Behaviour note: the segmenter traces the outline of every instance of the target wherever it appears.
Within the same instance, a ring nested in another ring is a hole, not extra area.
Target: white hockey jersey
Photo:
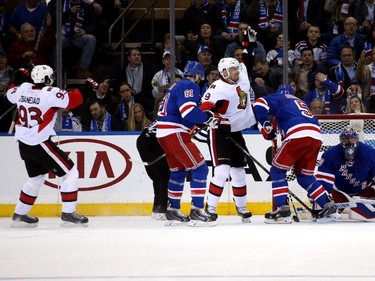
[[[56,87],[46,86],[41,89],[30,83],[24,83],[19,86],[12,88],[7,91],[7,97],[11,103],[17,104],[18,112],[18,120],[16,121],[15,132],[15,138],[24,143],[30,145],[37,145],[47,140],[51,135],[55,135],[54,126],[57,117],[57,113],[60,108],[66,108],[69,103],[69,97],[68,92]]]
[[[204,110],[209,110],[213,109],[214,111],[219,113],[221,117],[229,119],[231,123],[231,131],[234,132],[240,131],[247,129],[256,124],[256,120],[252,109],[250,91],[252,91],[248,78],[244,78],[244,74],[241,69],[239,82],[235,84],[230,84],[225,81],[220,79],[211,84],[203,96],[201,102],[201,108]]]

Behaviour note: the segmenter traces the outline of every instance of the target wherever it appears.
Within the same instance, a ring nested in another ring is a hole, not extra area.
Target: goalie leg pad
[[[357,206],[356,208],[351,208],[349,212],[349,218],[355,220],[357,220],[365,222],[375,222],[375,200],[365,198],[357,196],[352,197],[355,202],[356,202]]]

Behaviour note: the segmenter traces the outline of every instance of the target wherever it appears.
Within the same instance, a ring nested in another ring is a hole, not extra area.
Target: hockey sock
[[[45,178],[43,174],[38,176],[34,177],[28,179],[24,184],[20,193],[19,201],[18,201],[14,212],[20,215],[24,215],[29,213],[38,195],[40,188],[44,183]]]
[[[192,200],[193,205],[199,208],[203,208],[204,206],[204,195],[205,197],[207,179],[208,169],[207,165],[205,163],[195,169],[192,170],[192,178],[190,184]]]
[[[326,203],[330,201],[327,193],[323,186],[318,182],[314,176],[300,175],[296,175],[298,184],[301,186],[306,190],[310,198],[314,201],[321,207],[323,208],[325,204]]]
[[[222,164],[214,168],[214,175],[210,182],[208,195],[207,196],[207,203],[209,206],[216,207],[222,194],[224,187],[225,183],[227,180],[229,176],[230,172],[230,167],[231,166]]]
[[[278,207],[289,204],[288,203],[287,199],[288,191],[288,186],[286,178],[286,171],[278,169],[274,167],[271,167],[270,171],[270,175],[272,180],[272,189],[273,203]]]
[[[62,212],[67,213],[71,213],[77,210],[76,209],[76,208],[78,196],[78,189],[76,184],[78,177],[78,171],[76,167],[77,166],[73,166],[71,170],[67,171],[69,172],[63,176],[60,190],[61,194],[62,204]]]
[[[232,188],[234,199],[235,202],[237,207],[244,207],[246,206],[247,196],[247,191],[245,177],[246,176],[245,169],[241,167],[237,167],[233,168],[233,166],[230,171],[230,173],[232,180]]]
[[[180,209],[180,203],[183,191],[185,180],[187,173],[186,171],[171,171],[170,175],[170,179],[168,183],[168,198],[171,207],[176,209]]]

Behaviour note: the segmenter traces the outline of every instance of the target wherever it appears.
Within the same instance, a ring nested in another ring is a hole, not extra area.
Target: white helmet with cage
[[[39,84],[52,85],[54,81],[54,72],[52,68],[50,66],[46,65],[37,65],[35,66],[34,66],[31,72],[31,77],[33,81],[35,84]]]
[[[218,64],[218,68],[219,72],[224,79],[228,79],[229,77],[229,69],[239,67],[239,65],[240,65],[238,60],[234,58],[222,58],[219,62]],[[224,74],[224,70],[226,70],[226,75]]]

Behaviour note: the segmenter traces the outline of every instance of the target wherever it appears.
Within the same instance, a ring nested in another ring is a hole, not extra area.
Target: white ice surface
[[[310,222],[302,222],[289,225],[268,225],[263,222],[263,217],[255,216],[250,224],[242,224],[238,216],[220,216],[216,227],[204,228],[195,228],[186,226],[174,227],[165,227],[163,222],[155,221],[148,217],[90,217],[90,225],[86,228],[68,228],[60,226],[60,218],[40,218],[39,227],[32,229],[18,229],[10,228],[11,218],[0,218],[0,280],[149,280],[154,281],[169,280],[191,280],[195,281],[228,280],[297,281],[316,280],[375,280],[375,223],[345,222],[337,222],[322,225]]]

